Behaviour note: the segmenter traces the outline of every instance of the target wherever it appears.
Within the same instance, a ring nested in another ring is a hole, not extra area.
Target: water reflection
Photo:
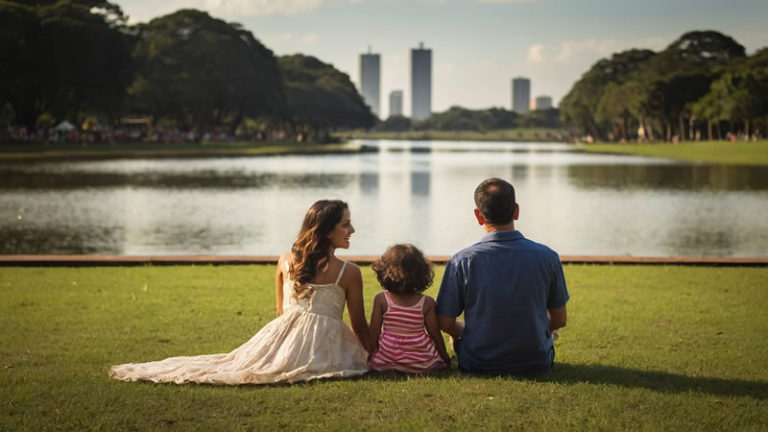
[[[51,190],[114,187],[121,186],[180,189],[230,188],[254,188],[277,187],[288,189],[302,188],[309,184],[319,188],[333,189],[348,183],[354,176],[350,174],[338,173],[333,174],[295,173],[280,174],[276,173],[248,173],[205,171],[186,173],[169,173],[147,172],[125,173],[95,172],[31,172],[0,168],[0,189],[9,190],[19,189],[26,190]]]
[[[547,244],[562,254],[661,256],[768,256],[768,176],[765,168],[687,164],[658,159],[578,153],[566,144],[366,141],[373,151],[356,154],[268,157],[39,162],[22,165],[0,165],[0,253],[177,254],[278,254],[286,251],[295,238],[303,213],[316,199],[339,198],[349,202],[356,230],[349,254],[379,254],[393,242],[413,242],[429,254],[450,254],[480,238],[484,233],[474,220],[472,194],[481,179],[497,175],[511,180],[516,187],[522,214],[516,226],[528,237]]]
[[[601,164],[599,165],[574,165],[568,166],[568,175],[571,181],[576,187],[588,189],[592,188],[615,189],[640,188],[651,189],[705,189],[725,191],[756,190],[768,190],[768,178],[765,168],[749,166],[685,164],[645,165],[629,165],[623,164],[609,165]]]

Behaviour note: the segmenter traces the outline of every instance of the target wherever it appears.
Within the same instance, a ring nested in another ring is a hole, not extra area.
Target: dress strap
[[[414,308],[418,307],[419,310],[423,310],[423,306],[425,301],[425,297],[422,293],[420,301],[415,305],[414,304]]]
[[[343,261],[343,264],[340,271],[334,284],[337,285],[338,285],[339,281],[340,281],[345,269],[346,265],[347,265],[347,261]]]
[[[390,295],[390,292],[385,290],[384,292],[385,294],[385,298],[388,305],[391,306],[392,303]]]

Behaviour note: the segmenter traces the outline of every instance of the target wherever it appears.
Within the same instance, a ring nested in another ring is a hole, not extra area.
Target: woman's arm
[[[346,292],[346,298],[351,327],[361,344],[368,353],[372,353],[369,329],[365,316],[362,287],[363,287],[361,272],[358,266],[349,264],[342,278],[342,282]]]
[[[435,305],[434,299],[428,296],[425,296],[424,309],[424,321],[425,327],[437,350],[440,356],[446,364],[450,367],[450,358],[447,352],[443,338],[438,323],[434,305]]]
[[[286,253],[286,254],[280,256],[278,261],[277,266],[275,277],[275,287],[276,309],[276,316],[280,317],[283,313],[283,295],[284,274],[283,269],[285,268],[286,264],[290,258],[290,254]]]
[[[375,296],[372,308],[370,323],[370,335],[371,349],[370,354],[375,353],[378,348],[378,341],[381,330],[383,318],[385,300],[384,299],[384,293],[380,292]]]

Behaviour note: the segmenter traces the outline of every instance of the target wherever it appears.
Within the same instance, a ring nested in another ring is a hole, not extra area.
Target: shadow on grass
[[[683,393],[692,392],[705,393],[720,396],[746,396],[762,400],[768,399],[768,382],[706,377],[695,377],[665,372],[640,370],[603,365],[592,365],[557,363],[551,371],[530,375],[508,375],[503,377],[513,381],[518,380],[553,383],[565,385],[578,384],[612,385],[627,388],[642,388],[665,393]],[[308,387],[321,386],[334,382],[357,382],[370,381],[393,382],[424,378],[444,379],[451,378],[475,378],[498,379],[499,375],[482,375],[461,373],[455,368],[449,370],[436,370],[424,375],[410,374],[395,371],[379,372],[370,372],[360,376],[340,378],[331,378],[312,380],[304,382],[264,384],[255,386],[251,384],[236,385],[241,388],[266,387],[274,388],[289,387]],[[146,384],[176,386],[172,383],[156,383],[142,381]],[[215,384],[192,384],[215,388],[223,387]]]
[[[563,384],[587,383],[592,384],[606,384],[629,388],[644,388],[655,391],[667,393],[683,393],[691,391],[723,396],[747,396],[763,400],[768,399],[768,382],[706,377],[695,377],[664,372],[641,370],[602,365],[591,365],[556,363],[552,371],[527,378],[539,382],[549,382]]]

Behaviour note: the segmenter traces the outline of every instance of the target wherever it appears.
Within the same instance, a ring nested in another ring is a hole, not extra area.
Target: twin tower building
[[[411,79],[411,119],[416,120],[422,120],[428,118],[431,114],[432,82],[432,50],[425,48],[421,42],[418,48],[411,49],[410,53]],[[380,100],[380,55],[372,53],[370,52],[360,55],[360,89],[364,100],[376,116],[383,119]],[[511,98],[511,106],[513,111],[519,114],[526,114],[531,108],[531,98],[530,93],[531,83],[528,78],[518,77],[512,79]],[[393,90],[389,96],[389,116],[403,115],[403,90]],[[535,99],[534,104],[536,110],[552,108],[552,99],[548,96],[540,96]]]
[[[410,53],[411,79],[411,119],[420,120],[427,118],[431,115],[432,81],[432,50],[425,48],[421,42],[418,48],[411,49]],[[373,113],[380,118],[384,118],[380,105],[380,55],[371,53],[369,48],[369,52],[360,56],[360,88],[364,101],[370,106]],[[393,90],[389,96],[389,116],[398,115],[403,115],[403,90]]]

